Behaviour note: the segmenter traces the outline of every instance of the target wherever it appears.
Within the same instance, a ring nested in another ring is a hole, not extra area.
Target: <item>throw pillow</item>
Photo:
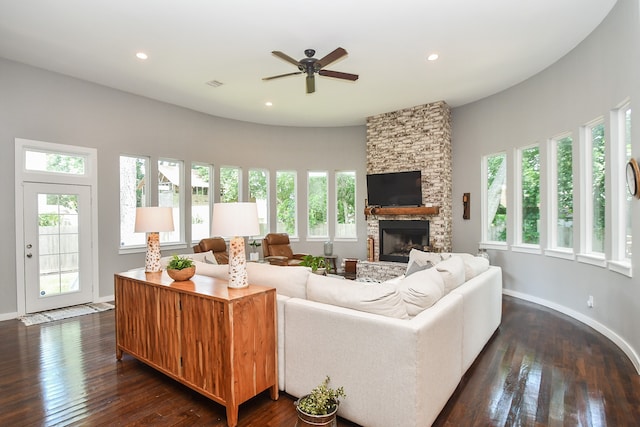
[[[405,276],[408,276],[416,272],[428,269],[434,266],[433,265],[430,261],[420,260],[422,259],[417,259],[410,263],[409,263],[406,271]]]
[[[397,287],[406,305],[408,314],[413,317],[434,304],[444,296],[444,280],[439,272],[435,269],[427,269],[408,276],[403,279]]]
[[[435,265],[442,261],[442,258],[440,254],[432,252],[426,252],[415,249],[412,249],[409,254],[409,258],[408,262],[407,271],[411,267],[414,262],[419,261],[423,265],[427,262],[432,263],[430,264]]]
[[[464,283],[465,279],[465,266],[461,257],[457,256],[451,256],[450,258],[437,264],[435,267],[437,271],[441,274],[444,281],[445,289],[445,294],[449,293],[452,290]]]

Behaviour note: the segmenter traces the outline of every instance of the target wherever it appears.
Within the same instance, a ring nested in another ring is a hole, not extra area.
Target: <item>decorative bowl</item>
[[[196,270],[196,266],[191,266],[180,270],[172,269],[167,269],[167,274],[175,281],[186,281],[190,279],[190,278],[194,276]]]

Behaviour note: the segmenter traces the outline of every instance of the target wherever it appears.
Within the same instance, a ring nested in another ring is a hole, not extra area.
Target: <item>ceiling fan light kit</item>
[[[306,93],[310,94],[315,92],[315,73],[327,77],[353,81],[357,80],[359,75],[329,70],[323,68],[347,55],[347,50],[339,47],[319,60],[313,57],[316,53],[314,49],[306,49],[304,52],[306,57],[298,61],[280,51],[272,51],[272,54],[296,66],[299,71],[263,78],[264,81],[295,75],[306,74]]]

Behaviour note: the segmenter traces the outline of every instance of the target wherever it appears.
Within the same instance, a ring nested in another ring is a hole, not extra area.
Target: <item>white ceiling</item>
[[[454,107],[478,100],[525,80],[565,55],[596,27],[615,4],[615,0],[483,0],[325,0],[320,2],[281,0],[0,0],[0,56],[57,72],[217,116],[265,124],[299,126],[337,126],[365,124],[365,117],[440,100]],[[337,47],[344,47],[350,55],[326,68],[360,75],[356,83],[316,75],[316,93],[306,95],[304,74],[263,82],[262,77],[297,71],[295,66],[270,54],[277,49],[296,59],[304,58],[304,49],[315,48],[319,59]],[[146,51],[150,58],[143,62],[134,56],[137,51]],[[426,57],[435,51],[441,56],[436,62],[427,62]],[[214,79],[224,83],[216,89],[205,83]],[[265,107],[266,100],[273,102],[273,107]]]

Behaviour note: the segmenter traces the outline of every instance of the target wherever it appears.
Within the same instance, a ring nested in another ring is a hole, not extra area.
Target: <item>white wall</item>
[[[113,295],[113,274],[134,267],[144,265],[144,254],[118,255],[119,197],[118,163],[120,154],[152,155],[152,163],[158,156],[184,160],[188,168],[191,161],[209,162],[217,166],[232,165],[247,168],[298,170],[300,241],[295,246],[296,250],[322,254],[322,242],[305,242],[305,219],[306,170],[355,170],[357,174],[357,212],[363,212],[366,195],[365,169],[366,145],[365,126],[330,128],[305,128],[266,126],[218,118],[6,60],[0,58],[0,179],[5,185],[4,202],[0,211],[0,234],[2,238],[0,263],[3,279],[0,283],[0,320],[17,311],[16,278],[14,182],[14,139],[21,138],[96,148],[98,152],[100,297]],[[363,213],[358,219],[359,243],[334,243],[334,253],[342,257],[366,257],[366,225]]]
[[[543,142],[563,131],[572,131],[577,143],[579,126],[599,116],[606,116],[627,97],[631,97],[633,156],[640,158],[640,10],[638,0],[619,0],[610,14],[598,28],[569,54],[539,74],[518,85],[493,96],[453,110],[453,198],[454,202],[453,247],[456,252],[477,252],[481,234],[480,213],[480,169],[482,156],[500,151],[507,151],[511,170],[514,148]],[[640,268],[640,200],[633,203],[634,278],[582,263],[539,255],[516,253],[509,251],[490,251],[493,263],[502,266],[504,273],[504,286],[507,292],[545,303],[568,313],[606,333],[620,344],[640,370],[637,357],[640,352]],[[463,192],[471,192],[471,220],[462,220],[462,196]],[[586,303],[589,294],[594,296],[596,307],[589,309]],[[513,184],[513,170],[508,175],[508,186]],[[513,206],[513,194],[509,192],[508,206]]]

